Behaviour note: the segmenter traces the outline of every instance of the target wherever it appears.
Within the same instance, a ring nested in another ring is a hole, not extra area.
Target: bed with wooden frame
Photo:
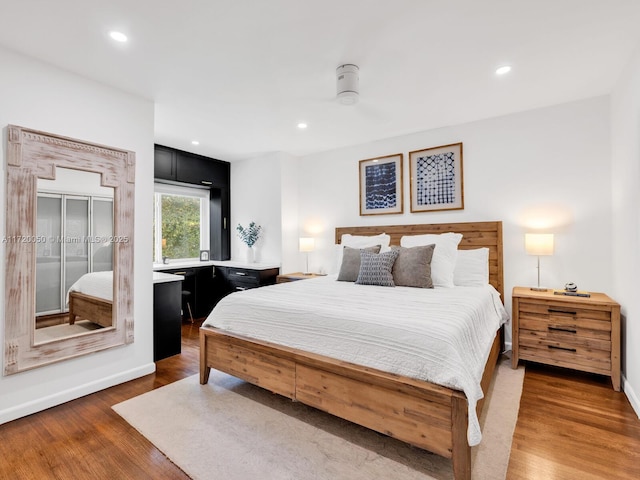
[[[258,386],[429,451],[451,459],[455,479],[466,480],[471,479],[471,450],[467,439],[468,417],[468,402],[463,392],[434,384],[361,366],[327,357],[234,334],[212,327],[205,326],[200,328],[200,384],[206,384],[212,367]],[[458,249],[489,248],[489,281],[504,299],[503,275],[502,222],[472,222],[463,223],[352,227],[337,228],[335,232],[336,243],[340,242],[342,234],[363,235],[390,234],[392,245],[399,245],[401,236],[454,232],[464,234]],[[484,371],[481,383],[482,389],[486,392],[492,377],[503,342],[502,328],[496,334]],[[332,395],[336,391],[349,392],[348,398]],[[477,404],[477,412],[482,411],[482,400]]]
[[[85,319],[104,327],[111,327],[113,324],[112,301],[76,291],[69,291],[69,324],[73,325],[78,317],[80,319]]]
[[[112,300],[113,294],[113,271],[100,271],[87,273],[83,275],[69,287],[68,295],[69,315],[69,324],[73,325],[78,318],[88,320],[103,327],[110,327],[114,325],[113,320],[113,304]]]

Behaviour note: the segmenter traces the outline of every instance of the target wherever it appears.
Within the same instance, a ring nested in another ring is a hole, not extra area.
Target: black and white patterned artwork
[[[397,213],[402,213],[403,209],[402,188],[402,154],[398,154],[360,161],[360,215],[373,215]]]
[[[416,181],[417,189],[416,198],[418,206],[445,204],[451,204],[455,202],[455,177],[456,177],[454,152],[445,152],[435,155],[429,155],[417,158],[416,163],[417,176]]]
[[[462,143],[448,145],[409,152],[411,178],[411,212],[463,209],[463,198]]]
[[[397,203],[396,190],[397,175],[395,163],[377,164],[374,163],[365,167],[366,191],[365,201],[367,210],[372,210],[392,208],[396,207]]]

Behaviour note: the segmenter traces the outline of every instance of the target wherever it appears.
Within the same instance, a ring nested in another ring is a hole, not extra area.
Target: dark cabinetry
[[[180,309],[182,281],[171,281],[171,282],[154,283],[154,295],[153,318],[154,332],[153,336],[154,346],[154,362],[167,357],[181,353],[181,313]]]
[[[188,303],[194,318],[203,318],[209,315],[215,303],[216,299],[214,293],[214,271],[212,266],[203,266],[201,267],[194,267],[164,270],[162,272],[185,276],[182,285],[182,291],[190,293],[185,294],[184,303]],[[177,302],[178,306],[182,305],[183,299],[179,298]],[[183,313],[188,318],[188,310]]]
[[[222,187],[228,188],[229,182],[229,164],[218,160],[184,152],[177,152],[177,165],[176,180],[183,183],[196,184],[221,188]]]
[[[210,189],[210,260],[228,260],[230,256],[230,164],[227,162],[155,144],[154,155],[154,176],[157,181],[181,185],[195,185]]]
[[[222,282],[222,286],[225,292],[229,293],[242,290],[275,284],[277,276],[279,273],[279,268],[258,269],[242,268],[223,266],[225,267],[216,267],[216,275]]]
[[[218,188],[228,188],[230,179],[230,164],[227,162],[155,144],[154,155],[154,175],[156,179],[172,181],[193,185],[197,185]]]
[[[177,155],[175,150],[165,147],[156,145],[154,151],[154,177],[167,180],[175,181],[177,172]]]

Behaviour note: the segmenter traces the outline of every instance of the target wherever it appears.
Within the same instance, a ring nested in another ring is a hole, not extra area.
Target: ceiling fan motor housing
[[[359,66],[352,64],[345,64],[340,66],[336,69],[337,79],[337,97],[340,103],[344,105],[352,105],[358,102],[359,96]]]

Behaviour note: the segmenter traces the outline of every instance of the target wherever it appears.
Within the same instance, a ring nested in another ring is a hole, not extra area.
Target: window
[[[154,262],[161,263],[164,257],[171,260],[200,259],[200,250],[209,250],[209,190],[190,187],[177,186],[165,184],[155,184],[154,221]]]

